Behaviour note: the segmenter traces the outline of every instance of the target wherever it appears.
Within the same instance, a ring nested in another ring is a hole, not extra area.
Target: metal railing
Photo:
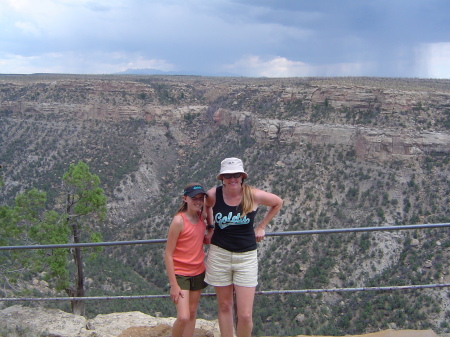
[[[266,237],[297,235],[328,234],[356,232],[391,231],[425,229],[450,227],[450,223],[440,223],[436,224],[424,224],[396,226],[367,227],[351,228],[329,229],[324,229],[297,231],[273,232],[266,233]],[[443,284],[409,285],[396,286],[374,287],[339,288],[317,289],[286,290],[256,291],[256,295],[293,294],[339,292],[370,291],[387,291],[398,290],[439,288],[450,287],[448,282]],[[123,241],[70,244],[39,245],[19,246],[0,246],[0,250],[13,250],[44,249],[69,248],[82,247],[116,246],[123,245],[150,244],[165,243],[167,239],[152,239],[150,240],[143,240]],[[12,298],[0,298],[0,301],[65,301],[112,300],[136,299],[159,298],[167,298],[171,295],[140,295],[120,296],[82,297],[56,297],[38,298],[34,297]],[[215,293],[203,293],[202,296],[215,296]]]

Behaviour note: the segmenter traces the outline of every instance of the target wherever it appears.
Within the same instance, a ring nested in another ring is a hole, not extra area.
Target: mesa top
[[[179,235],[173,255],[173,259],[175,272],[176,275],[189,276],[197,276],[205,271],[203,243],[206,228],[204,220],[201,216],[201,212],[199,212],[199,218],[197,223],[193,224],[189,221],[184,213],[180,213],[183,219],[184,225],[183,229]]]
[[[214,227],[215,225],[214,233],[210,243],[232,252],[245,252],[257,249],[256,239],[254,231],[254,220],[257,210],[251,212],[242,217],[241,216],[240,206],[229,206],[224,202],[222,186],[216,187],[216,199],[214,207],[213,205]]]

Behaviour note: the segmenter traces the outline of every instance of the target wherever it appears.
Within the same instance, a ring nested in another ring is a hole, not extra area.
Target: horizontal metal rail
[[[0,250],[21,250],[40,249],[44,249],[67,248],[74,248],[78,247],[82,248],[89,247],[111,246],[143,244],[165,243],[167,239],[152,239],[150,240],[140,240],[126,241],[104,242],[78,243],[79,244],[63,244],[41,245],[15,246],[0,246]]]
[[[345,233],[354,232],[386,231],[410,230],[417,229],[435,228],[450,227],[450,223],[439,223],[437,224],[423,224],[413,225],[391,226],[368,227],[350,228],[328,229],[307,230],[301,231],[268,232],[264,235],[267,237],[277,236],[300,235],[325,234]],[[41,249],[68,248],[83,247],[113,246],[122,245],[147,244],[165,243],[167,239],[151,239],[149,240],[119,241],[111,242],[97,242],[89,243],[67,244],[39,245],[17,246],[0,246],[0,250],[18,250]]]
[[[450,227],[450,223],[441,223],[437,224],[425,224],[397,226],[368,227],[352,228],[328,229],[297,231],[273,232],[266,233],[266,237],[277,236],[298,235],[327,234],[357,232],[384,231],[412,230],[417,229],[437,228]],[[450,284],[444,284],[412,285],[394,286],[374,287],[341,288],[317,289],[286,290],[256,291],[256,295],[298,294],[333,292],[375,291],[385,291],[415,289],[439,288],[450,287]],[[70,244],[43,245],[21,246],[0,246],[0,250],[40,249],[68,248],[81,247],[113,246],[120,245],[146,244],[165,243],[167,239],[154,239],[150,240],[142,240],[92,243]],[[13,301],[77,301],[100,300],[146,299],[149,298],[170,298],[169,294],[162,294],[160,295],[141,295],[119,296],[81,297],[59,297],[37,298],[33,297],[13,298],[0,298],[0,302]],[[216,293],[205,293],[201,296],[216,296]]]
[[[344,292],[367,291],[384,291],[401,290],[416,289],[439,288],[450,287],[450,284],[445,284],[412,285],[396,286],[372,287],[342,288],[316,289],[286,290],[258,291],[255,292],[256,295],[268,295],[291,294],[323,293],[326,292]],[[33,297],[17,298],[0,298],[0,302],[5,301],[78,301],[101,300],[129,300],[138,299],[161,298],[168,298],[171,296],[167,294],[158,294],[156,295],[145,295],[113,296],[83,297],[61,297],[37,298]],[[204,293],[200,296],[216,296],[216,293]]]
[[[324,234],[344,233],[353,232],[360,232],[383,231],[388,231],[409,230],[418,229],[435,228],[450,227],[450,223],[439,223],[437,224],[424,224],[412,225],[390,226],[367,227],[351,228],[325,229],[310,230],[298,231],[270,232],[265,234],[265,236],[275,236],[298,235]]]

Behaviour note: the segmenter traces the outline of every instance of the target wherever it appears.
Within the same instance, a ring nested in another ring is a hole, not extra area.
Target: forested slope
[[[265,79],[135,76],[4,75],[0,77],[0,162],[5,183],[0,201],[10,205],[17,193],[35,187],[48,192],[48,208],[58,207],[60,179],[70,164],[82,160],[99,176],[108,199],[107,221],[95,225],[107,241],[165,238],[169,222],[180,202],[180,193],[187,182],[197,181],[209,188],[217,183],[215,179],[221,160],[229,155],[243,158],[250,184],[280,195],[284,201],[283,209],[270,226],[270,231],[283,231],[438,223],[449,223],[450,179],[450,82],[445,80],[357,78],[321,78]],[[260,270],[258,290],[303,289],[449,283],[449,228],[421,230],[276,237],[267,238],[259,247]],[[450,302],[447,288],[437,289],[257,296],[255,307],[255,333],[270,335],[320,334],[335,335],[364,333],[387,328],[390,323],[405,329],[432,329],[436,332],[449,332]],[[113,247],[105,248],[96,261],[86,261],[87,293],[92,296],[131,294],[165,293],[167,284],[162,257],[163,244]],[[87,314],[92,317],[99,313],[138,310],[151,314],[174,315],[174,305],[164,299],[152,301],[129,300],[87,304]],[[51,294],[52,284],[35,286],[43,276],[25,272],[19,283],[3,282],[0,292],[4,298],[24,290],[22,282],[29,282],[28,294],[39,296]],[[209,319],[217,317],[214,298],[206,298],[201,301],[199,317]]]

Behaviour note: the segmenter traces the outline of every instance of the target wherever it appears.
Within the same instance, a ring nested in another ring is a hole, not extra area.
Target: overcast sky
[[[53,73],[110,74],[132,69],[155,69],[165,72],[199,75],[230,75],[258,77],[355,76],[450,78],[450,0],[47,0],[0,0],[0,73],[7,74]]]

